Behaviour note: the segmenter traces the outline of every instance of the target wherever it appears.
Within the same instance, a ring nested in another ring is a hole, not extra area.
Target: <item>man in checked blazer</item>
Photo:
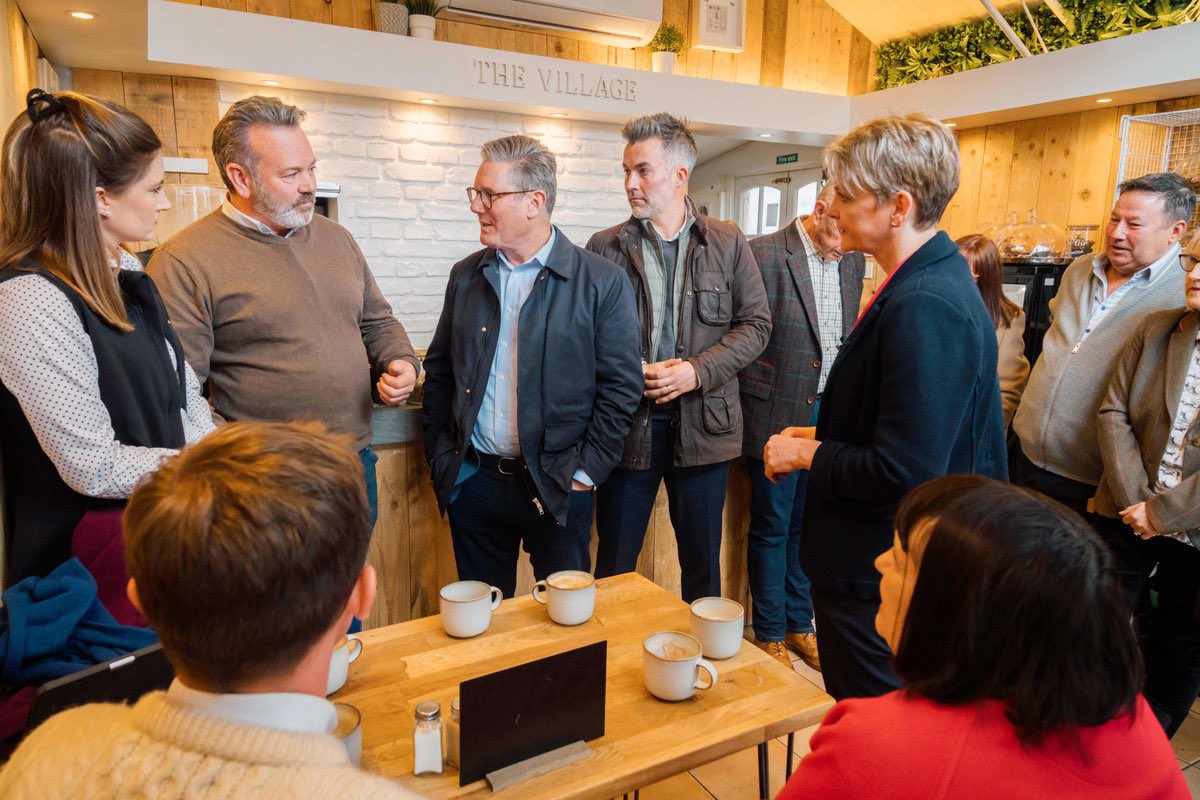
[[[768,439],[786,427],[815,425],[824,383],[842,342],[858,316],[866,260],[861,253],[842,253],[840,229],[825,214],[835,192],[828,183],[818,196],[812,214],[794,221],[775,233],[752,240],[750,246],[761,270],[774,324],[766,350],[740,373],[744,428],[744,447],[751,484],[751,517],[748,545],[748,573],[753,602],[752,620],[756,645],[789,666],[786,648],[794,649],[811,668],[820,669],[809,582],[798,562],[808,471],[789,472],[773,484],[764,474],[763,449]]]

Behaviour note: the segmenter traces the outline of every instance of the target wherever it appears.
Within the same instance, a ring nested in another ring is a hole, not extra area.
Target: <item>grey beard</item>
[[[273,221],[277,227],[293,229],[308,225],[312,220],[315,210],[315,205],[306,212],[298,211],[295,206],[276,203],[269,198],[259,195],[252,198],[253,209]],[[310,201],[314,198],[304,198]]]

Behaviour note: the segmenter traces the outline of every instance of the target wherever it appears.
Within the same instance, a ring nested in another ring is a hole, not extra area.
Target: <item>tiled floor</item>
[[[751,748],[642,789],[639,794],[641,800],[758,800],[757,748]],[[786,736],[769,742],[770,780],[772,797],[778,793],[784,784],[786,748]],[[824,685],[820,674],[799,660],[795,653],[788,651],[797,672],[823,689]],[[808,753],[808,742],[817,725],[797,732],[794,742],[794,752],[797,759]]]
[[[1200,699],[1193,706],[1190,714],[1171,741],[1177,758],[1183,768],[1183,774],[1191,791],[1193,798],[1200,800]]]

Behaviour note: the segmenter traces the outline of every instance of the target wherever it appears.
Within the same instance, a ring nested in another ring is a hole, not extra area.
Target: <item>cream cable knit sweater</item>
[[[415,797],[394,783],[351,766],[342,743],[332,736],[279,731],[227,722],[171,702],[163,692],[154,692],[131,707],[113,704],[92,704],[65,711],[46,721],[23,742],[0,774],[0,796],[6,800],[57,798],[121,798],[134,797],[199,800],[203,798],[346,798],[383,799]]]

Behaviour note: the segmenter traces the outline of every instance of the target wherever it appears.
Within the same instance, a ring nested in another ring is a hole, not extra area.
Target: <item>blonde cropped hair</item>
[[[824,165],[831,181],[843,196],[858,196],[865,193],[873,194],[880,202],[890,201],[903,190],[911,194],[915,202],[914,227],[920,231],[935,226],[958,187],[960,170],[957,140],[943,123],[923,113],[912,113],[907,115],[884,117],[868,122],[840,137],[827,147],[824,154]]]

